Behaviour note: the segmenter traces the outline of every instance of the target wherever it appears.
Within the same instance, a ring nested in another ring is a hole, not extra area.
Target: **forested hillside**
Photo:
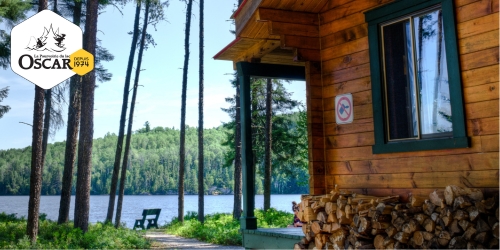
[[[179,130],[168,128],[157,127],[150,130],[148,123],[144,128],[138,130],[132,135],[130,162],[128,168],[125,194],[177,194],[177,189],[179,153]],[[218,193],[223,194],[233,193],[233,166],[224,167],[226,155],[232,147],[224,146],[228,131],[221,126],[213,129],[205,129],[204,135],[205,155],[205,189],[208,194]],[[29,184],[31,153],[31,147],[19,149],[0,150],[0,195],[29,195]],[[103,138],[94,139],[92,161],[92,170],[91,193],[95,195],[100,194],[108,194],[110,186],[117,136],[109,133]],[[60,194],[63,169],[65,142],[57,142],[48,146],[43,174],[42,195],[53,195]],[[197,129],[189,126],[186,130],[186,169],[185,188],[186,194],[195,194],[197,190]],[[279,174],[274,176],[272,189],[273,193],[308,193],[307,186],[298,186],[298,183],[307,183],[308,175],[290,176]],[[257,172],[257,192],[262,194],[262,180]]]

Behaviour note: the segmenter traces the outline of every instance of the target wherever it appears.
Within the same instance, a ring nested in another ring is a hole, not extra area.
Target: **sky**
[[[155,29],[151,26],[147,29],[157,44],[144,52],[138,92],[134,117],[133,131],[144,127],[144,122],[149,121],[151,127],[180,127],[180,116],[182,81],[182,70],[184,58],[185,3],[179,0],[170,0],[170,4],[166,11],[166,20],[158,24]],[[131,37],[128,32],[132,30],[135,10],[135,5],[128,3],[124,8],[108,7],[100,12],[98,19],[98,37],[101,41],[101,45],[109,50],[115,57],[114,61],[102,63],[113,75],[112,81],[100,83],[95,91],[94,118],[94,138],[102,137],[109,132],[117,134],[122,103],[124,78],[130,49]],[[233,95],[235,90],[230,83],[234,72],[232,62],[215,60],[213,56],[233,40],[235,35],[228,31],[235,29],[230,19],[236,0],[205,0],[205,25],[204,36],[205,45],[204,64],[205,68],[204,83],[204,128],[214,128],[231,119],[221,108],[229,106],[224,99]],[[33,124],[33,105],[35,85],[14,73],[9,67],[7,70],[0,69],[0,89],[9,86],[9,96],[2,101],[0,105],[9,105],[12,109],[0,119],[0,150],[25,147],[31,145],[32,135],[32,128],[24,123]],[[199,9],[198,2],[194,0],[191,30],[189,67],[186,109],[186,124],[195,128],[198,124],[198,83]],[[292,98],[301,101],[305,104],[305,82],[293,82],[285,86],[293,94]],[[49,138],[49,143],[64,141],[66,137],[66,125]],[[67,103],[63,113],[65,124],[67,121]]]

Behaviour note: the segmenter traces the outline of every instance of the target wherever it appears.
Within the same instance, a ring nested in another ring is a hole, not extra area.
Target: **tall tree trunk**
[[[437,26],[438,24],[437,39],[437,71],[435,79],[436,79],[436,83],[434,85],[434,95],[433,110],[432,117],[433,115],[433,120],[432,120],[435,125],[436,133],[437,131],[437,122],[438,108],[439,88],[441,79],[441,71],[442,57],[441,57],[443,46],[442,39],[442,11],[438,9],[438,21]]]
[[[44,123],[42,139],[42,162],[45,162],[45,158],[47,149],[48,138],[50,130],[50,120],[52,104],[52,91],[53,90],[50,89],[46,90],[44,99],[45,99]],[[43,172],[43,167],[42,169],[42,174]]]
[[[118,200],[117,209],[115,220],[115,227],[119,227],[121,220],[121,215],[124,193],[126,177],[126,173],[128,162],[132,132],[133,119],[138,86],[141,68],[143,52],[145,45],[145,43],[147,32],[148,21],[150,4],[151,0],[146,0],[146,4],[145,13],[140,45],[139,49],[138,60],[136,68],[131,105],[129,116],[127,133],[124,156],[122,165],[121,174],[119,194]]]
[[[71,200],[71,190],[73,173],[73,169],[75,161],[76,147],[78,137],[80,117],[81,107],[81,85],[82,77],[78,75],[74,75],[70,80],[70,94],[68,112],[67,132],[66,141],[64,166],[59,213],[58,224],[62,224],[69,221],[69,215]],[[74,0],[75,6],[73,13],[73,22],[75,25],[80,26],[81,18],[82,2]]]
[[[203,107],[204,89],[204,23],[204,0],[199,0],[200,9],[199,40],[200,38],[199,51],[199,113],[198,136],[198,219],[202,224],[204,221],[204,167],[204,141],[203,137],[204,119]]]
[[[239,219],[241,216],[241,212],[242,206],[241,208],[242,196],[242,177],[241,154],[241,128],[240,105],[240,87],[239,82],[237,79],[236,90],[236,98],[235,102],[236,107],[235,118],[236,127],[235,132],[235,153],[234,168],[235,166],[234,175],[234,195],[233,216],[235,219]]]
[[[264,210],[266,211],[270,208],[271,194],[271,182],[272,174],[271,157],[272,151],[271,153],[272,141],[272,90],[273,92],[272,85],[272,79],[267,78],[267,82],[266,105],[266,127],[265,140],[266,138],[265,145],[265,162],[264,185]]]
[[[126,72],[126,76],[124,85],[122,105],[117,144],[116,148],[114,165],[113,170],[111,182],[110,193],[106,222],[111,222],[113,217],[118,177],[119,173],[123,142],[127,107],[130,84],[131,75],[134,61],[135,53],[139,31],[139,20],[141,8],[141,1],[137,1],[136,8],[134,24],[134,28],[131,47],[129,55],[129,59]]]
[[[185,38],[185,54],[183,71],[182,90],[181,116],[180,133],[180,153],[179,170],[178,193],[178,218],[181,223],[184,221],[184,182],[185,160],[185,128],[186,106],[187,77],[188,70],[189,52],[189,46],[190,26],[191,20],[192,0],[188,0],[187,7],[186,17]]]
[[[31,172],[30,177],[30,192],[28,208],[27,233],[32,242],[36,242],[38,231],[40,196],[42,180],[42,169],[44,164],[42,154],[42,143],[43,117],[44,99],[45,91],[40,87],[35,85],[34,111],[33,114],[32,141]],[[39,4],[38,12],[47,9],[47,0],[39,0],[38,4]]]
[[[95,78],[95,69],[83,76],[81,106],[82,104],[80,138],[78,148],[78,163],[76,188],[75,207],[74,224],[75,228],[79,228],[85,233],[88,229],[88,223],[90,204],[90,191],[92,159],[94,102]],[[96,40],[98,11],[98,0],[88,0],[86,7],[86,19],[84,39],[84,49],[95,56],[96,48]]]

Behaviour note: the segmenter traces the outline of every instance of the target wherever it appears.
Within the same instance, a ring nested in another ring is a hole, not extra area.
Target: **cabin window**
[[[462,101],[461,84],[453,12],[453,4],[451,0],[431,1],[416,2],[412,1],[398,1],[365,13],[369,27],[369,35],[375,134],[374,153],[386,153],[464,147],[469,145],[465,130]]]

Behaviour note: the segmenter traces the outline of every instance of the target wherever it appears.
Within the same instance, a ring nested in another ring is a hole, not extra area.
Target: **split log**
[[[374,244],[375,249],[379,250],[384,249],[385,249],[384,242],[384,238],[386,238],[382,235],[376,235],[374,239],[373,246]]]
[[[447,216],[443,216],[441,219],[441,221],[445,227],[446,227],[450,226],[452,221],[453,221],[453,219]]]
[[[414,233],[416,231],[422,228],[420,226],[418,223],[415,219],[410,219],[408,223],[404,223],[402,229],[403,232],[408,234],[410,235]]]
[[[484,231],[486,232],[481,232],[477,234],[474,238],[474,241],[478,242],[484,245],[486,245],[490,239],[490,232],[488,232]]]
[[[337,223],[338,221],[336,216],[335,213],[332,213],[328,214],[327,222],[330,223]]]
[[[441,231],[439,235],[437,240],[440,246],[446,246],[448,245],[450,240],[451,240],[451,236],[449,232],[444,230],[442,231]]]
[[[436,205],[435,205],[428,200],[426,200],[422,207],[423,208],[423,212],[428,215],[430,216],[433,213],[435,209]]]
[[[325,244],[326,244],[327,240],[326,238],[327,238],[325,234],[316,234],[315,239],[315,244],[316,248],[321,249],[322,249]]]
[[[419,223],[421,226],[428,217],[429,219],[429,216],[424,214],[419,213],[421,214],[416,214],[414,217]]]
[[[319,221],[313,221],[311,225],[311,229],[314,234],[319,234],[321,233],[322,225],[323,223]]]
[[[444,206],[444,196],[442,192],[440,192],[438,193],[436,189],[435,191],[430,194],[429,196],[430,202],[431,202],[436,206],[440,206],[440,207]]]
[[[402,229],[402,227],[405,222],[405,220],[403,218],[399,217],[395,219],[392,224],[393,224],[393,226],[398,230],[396,231],[401,231]]]
[[[459,227],[458,222],[458,220],[453,220],[449,228],[450,233],[453,235],[458,235],[463,233],[463,230]]]
[[[421,207],[424,203],[425,199],[424,199],[420,197],[418,197],[412,196],[410,200],[410,203],[412,207]]]
[[[493,234],[493,236],[497,239],[499,239],[499,224],[498,222],[494,224],[492,228]]]
[[[492,228],[494,224],[498,222],[498,220],[493,216],[488,216],[487,221],[489,226]]]
[[[465,231],[463,235],[463,239],[464,238],[469,241],[475,237],[477,231],[474,227],[470,227],[466,230]]]
[[[499,249],[499,239],[497,238],[493,238],[489,241],[488,248],[493,249]]]
[[[318,212],[316,218],[316,220],[321,221],[319,222],[325,223],[327,222],[327,218],[328,216],[326,212],[322,211],[320,212]]]
[[[465,219],[464,220],[460,220],[458,223],[461,228],[465,231],[470,227],[474,227],[475,225],[469,221]]]
[[[491,230],[490,226],[482,219],[480,217],[477,221],[476,228],[477,232],[480,233],[484,232],[491,231]]]
[[[304,211],[304,221],[307,222],[314,220],[317,218],[317,213],[315,212],[314,211],[311,207],[306,207]]]
[[[463,196],[458,196],[460,197],[455,198],[453,205],[454,210],[455,209],[460,208],[465,208],[471,206],[472,206],[472,204],[468,198],[464,198]]]
[[[462,238],[463,237],[457,236],[451,239],[449,243],[448,248],[453,249],[466,249],[467,245],[467,241]]]
[[[388,236],[384,240],[384,247],[387,249],[394,249],[394,245],[396,242],[393,238]]]
[[[371,228],[371,222],[364,217],[360,217],[359,220],[358,232],[361,233],[367,234],[369,229]]]
[[[434,221],[428,218],[429,219],[426,219],[422,225],[427,232],[434,232],[436,226]]]
[[[395,234],[393,238],[399,242],[403,243],[407,243],[409,239],[410,234],[403,232],[399,232]]]
[[[475,221],[476,219],[479,215],[479,208],[478,210],[477,206],[472,206],[468,207],[466,211],[469,213],[469,220],[471,221]],[[479,201],[478,203],[480,203]]]
[[[337,208],[337,204],[332,202],[327,202],[325,205],[325,212],[328,214],[330,214],[335,212]]]
[[[388,227],[385,231],[385,232],[387,235],[387,236],[391,237],[395,235],[398,231],[394,226],[392,226]]]
[[[371,223],[372,228],[377,229],[384,229],[384,230],[388,228],[391,224],[387,222],[383,222],[373,221]]]
[[[481,202],[485,203],[484,204],[486,208],[486,209],[490,210],[494,208],[496,204],[495,198],[491,197]]]
[[[457,209],[454,214],[454,216],[453,216],[455,220],[462,220],[468,218],[469,216],[467,212],[463,210],[459,209]]]

